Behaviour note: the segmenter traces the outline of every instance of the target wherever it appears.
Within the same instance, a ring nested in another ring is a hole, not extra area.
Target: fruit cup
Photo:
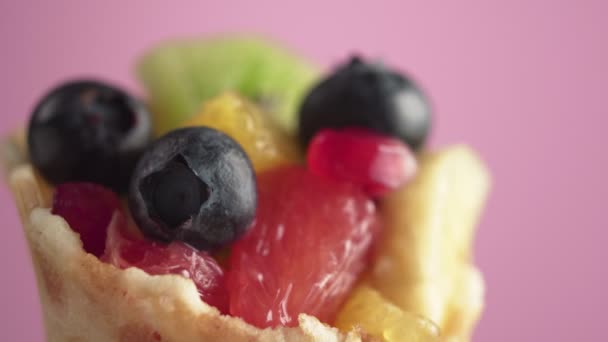
[[[241,38],[234,40],[186,41],[162,46],[145,55],[137,68],[149,96],[147,105],[117,87],[96,81],[71,81],[53,89],[34,109],[26,138],[18,133],[2,145],[2,162],[19,211],[37,279],[48,341],[354,341],[425,342],[468,341],[483,308],[484,282],[471,257],[473,233],[489,188],[490,176],[477,155],[465,145],[430,151],[425,145],[431,126],[431,107],[424,93],[411,78],[386,66],[355,56],[311,88],[317,69],[271,44]]]
[[[36,276],[42,307],[47,341],[270,341],[361,341],[367,339],[354,332],[342,333],[337,329],[321,323],[317,318],[303,314],[298,317],[296,326],[290,328],[260,329],[246,323],[239,318],[220,315],[219,311],[201,300],[194,283],[183,277],[175,275],[150,275],[138,268],[119,269],[85,252],[78,234],[73,231],[64,219],[50,213],[51,199],[49,186],[37,174],[27,161],[22,137],[14,137],[2,146],[3,151],[2,162],[22,220],[24,233],[29,247]]]

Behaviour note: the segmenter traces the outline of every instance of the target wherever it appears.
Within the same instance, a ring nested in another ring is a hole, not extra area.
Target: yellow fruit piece
[[[387,342],[428,342],[439,341],[438,335],[438,328],[431,322],[423,318],[413,314],[405,312],[385,299],[376,291],[366,285],[359,285],[351,294],[348,300],[343,307],[336,320],[335,325],[340,329],[347,332],[360,327],[367,333],[372,336]]]
[[[185,126],[206,126],[217,129],[227,134],[239,143],[247,153],[253,164],[254,168],[257,172],[285,164],[291,164],[299,162],[301,157],[294,139],[283,132],[266,113],[262,112],[259,108],[242,97],[233,93],[225,93],[210,100],[204,104],[201,112],[186,122]]]
[[[444,337],[456,337],[461,341],[467,341],[483,307],[484,286],[481,275],[472,264],[471,247],[474,231],[489,189],[490,181],[488,171],[473,151],[465,146],[457,146],[434,152],[426,152],[420,156],[418,173],[415,179],[403,189],[391,194],[381,202],[385,225],[384,235],[379,254],[372,268],[372,284],[388,299],[404,310],[422,315],[438,323]]]

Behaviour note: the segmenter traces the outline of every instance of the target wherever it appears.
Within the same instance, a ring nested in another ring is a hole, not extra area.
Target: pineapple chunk
[[[348,300],[341,310],[335,322],[336,327],[346,332],[360,328],[364,330],[367,334],[387,342],[431,342],[438,341],[438,328],[431,322],[423,318],[413,314],[405,312],[382,297],[377,291],[366,285],[359,285],[351,294]]]
[[[271,118],[259,108],[241,96],[228,92],[212,99],[204,104],[201,112],[186,122],[184,126],[206,126],[222,131],[238,142],[243,148],[253,163],[254,169],[258,172],[286,164],[298,163],[301,159],[295,140],[286,134],[273,122]]]
[[[387,197],[381,205],[386,224],[381,248],[372,270],[372,284],[386,297],[405,311],[414,312],[430,319],[439,325],[445,337],[456,337],[463,341],[469,339],[472,330],[482,310],[484,289],[481,275],[472,264],[472,242],[474,231],[487,195],[490,183],[488,171],[472,150],[465,146],[455,146],[437,152],[423,153],[420,157],[418,174],[412,183]]]

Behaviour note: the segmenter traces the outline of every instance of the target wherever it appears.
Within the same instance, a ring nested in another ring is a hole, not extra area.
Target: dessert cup
[[[314,317],[303,314],[298,317],[299,326],[291,328],[284,327],[260,329],[248,324],[239,318],[221,315],[217,309],[202,302],[193,282],[177,275],[152,276],[136,268],[121,270],[84,251],[79,237],[61,217],[51,214],[51,189],[37,174],[27,160],[23,134],[17,134],[2,145],[2,163],[19,212],[35,271],[42,308],[47,341],[55,342],[100,341],[370,341],[377,340],[358,328],[346,334],[322,323]],[[439,341],[438,337],[421,335],[414,342]],[[421,319],[420,324],[428,329],[428,322]]]

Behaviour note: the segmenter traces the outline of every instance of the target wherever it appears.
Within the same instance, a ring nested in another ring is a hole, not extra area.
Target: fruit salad
[[[354,55],[327,72],[279,45],[257,38],[232,37],[219,39],[179,41],[162,44],[143,55],[136,70],[148,95],[142,99],[111,83],[95,80],[72,80],[54,87],[35,105],[24,140],[6,146],[22,160],[9,164],[10,181],[19,204],[39,281],[49,340],[78,340],[87,330],[86,340],[221,341],[468,341],[483,307],[483,278],[473,263],[471,247],[475,227],[489,187],[489,175],[471,148],[461,145],[431,151],[426,144],[433,121],[428,98],[412,78],[389,66]]]

